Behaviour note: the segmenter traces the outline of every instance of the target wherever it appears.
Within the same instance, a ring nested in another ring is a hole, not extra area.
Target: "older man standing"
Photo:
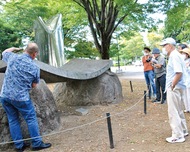
[[[186,86],[186,75],[185,64],[180,54],[176,49],[176,41],[172,38],[166,38],[161,42],[161,46],[163,46],[163,53],[167,55],[169,58],[167,67],[166,80],[167,101],[168,105],[168,111],[169,121],[172,131],[172,136],[167,138],[166,139],[167,142],[172,143],[177,143],[184,142],[185,138],[184,137],[188,135],[188,132],[186,124],[186,120],[183,111],[183,103],[184,93]]]

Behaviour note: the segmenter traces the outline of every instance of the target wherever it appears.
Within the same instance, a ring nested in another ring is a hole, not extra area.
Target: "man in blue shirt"
[[[19,112],[23,117],[27,124],[29,133],[32,139],[32,150],[40,150],[46,148],[48,148],[52,145],[49,143],[43,143],[41,137],[39,133],[39,129],[35,110],[32,102],[29,95],[29,91],[36,86],[39,81],[40,77],[40,70],[37,66],[33,61],[36,57],[38,53],[38,47],[36,43],[29,43],[25,50],[23,54],[16,54],[12,52],[21,50],[14,47],[7,49],[2,53],[3,59],[7,64],[7,68],[5,74],[5,76],[1,92],[1,99],[2,105],[7,114],[9,125],[11,135],[15,145],[15,147],[18,152],[22,152],[28,145],[24,143],[21,131],[19,116]]]
[[[169,58],[167,66],[166,79],[166,86],[165,88],[167,92],[167,96],[168,110],[169,121],[172,131],[172,136],[167,138],[166,139],[167,142],[172,143],[184,142],[185,138],[184,137],[188,135],[187,125],[186,124],[186,120],[183,111],[183,107],[184,93],[186,86],[186,73],[185,64],[180,54],[176,49],[176,41],[172,38],[167,38],[162,41],[161,46],[163,46],[163,53],[167,55]]]

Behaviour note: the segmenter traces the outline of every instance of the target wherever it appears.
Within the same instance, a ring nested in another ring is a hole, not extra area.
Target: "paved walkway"
[[[111,71],[115,73],[117,73],[117,74],[120,78],[135,79],[144,79],[143,66],[136,66],[130,65],[132,66],[121,66],[119,71],[118,68],[119,67],[111,67]]]

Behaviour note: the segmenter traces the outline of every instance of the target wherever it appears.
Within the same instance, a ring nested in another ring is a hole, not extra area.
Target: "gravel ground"
[[[171,136],[171,130],[168,122],[167,109],[167,104],[156,104],[151,102],[151,100],[147,100],[147,114],[144,114],[143,93],[146,88],[144,80],[132,80],[133,88],[134,92],[131,92],[130,87],[130,80],[122,77],[120,78],[122,85],[123,89],[124,101],[120,103],[104,106],[99,105],[90,107],[82,107],[88,109],[88,114],[82,116],[75,113],[75,109],[80,107],[69,107],[66,109],[59,109],[63,112],[61,118],[62,123],[61,124],[59,132],[51,136],[44,137],[44,142],[52,142],[52,147],[45,150],[41,150],[41,152],[190,152],[190,137],[187,137],[184,143],[171,144],[166,142],[164,138]],[[111,117],[114,145],[113,149],[110,148],[107,125],[106,113],[110,113]],[[190,126],[190,115],[188,112],[186,116],[188,127]],[[25,151],[30,151],[30,148]]]

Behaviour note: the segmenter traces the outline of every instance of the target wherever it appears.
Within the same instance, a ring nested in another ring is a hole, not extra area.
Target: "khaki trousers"
[[[185,110],[190,111],[190,87],[188,87],[184,92],[184,102]]]
[[[186,133],[188,132],[187,128],[186,121],[183,110],[184,98],[184,94],[185,88],[184,90],[180,88],[175,87],[172,91],[171,88],[168,88],[167,90],[167,94],[168,112],[169,121],[172,131],[172,137],[175,138],[184,137],[184,133]]]

